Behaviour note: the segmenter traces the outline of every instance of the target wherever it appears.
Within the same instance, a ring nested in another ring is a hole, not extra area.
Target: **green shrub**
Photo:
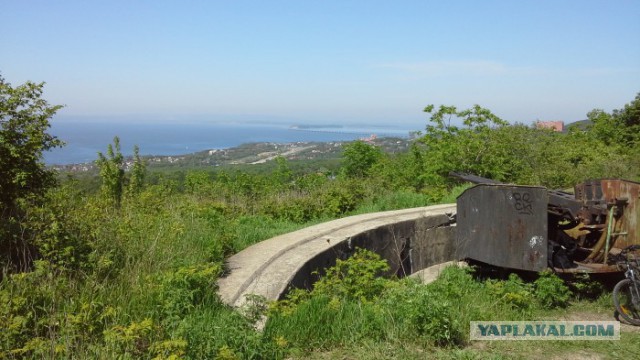
[[[30,208],[28,212],[28,218],[25,224],[33,233],[33,241],[40,258],[61,269],[89,272],[94,265],[89,259],[94,251],[94,243],[86,224],[80,220],[81,216],[77,205],[70,202],[68,198],[78,195],[62,189],[57,189],[48,193],[44,205]]]
[[[530,310],[535,301],[532,284],[525,283],[518,275],[511,273],[506,281],[488,280],[486,283],[491,293],[504,303],[509,305],[516,309],[526,311]]]
[[[345,260],[338,259],[335,266],[328,268],[325,275],[317,282],[314,285],[312,295],[318,295],[341,299],[345,298],[354,300],[365,301],[369,301],[381,295],[384,289],[389,286],[389,280],[380,277],[390,270],[390,268],[386,260],[381,259],[379,255],[370,251],[358,248],[352,256]]]
[[[431,287],[405,281],[402,285],[391,290],[381,301],[388,310],[395,329],[390,329],[401,339],[409,339],[416,340],[421,338],[431,343],[441,346],[453,346],[463,344],[465,340],[464,329],[460,315],[456,313],[457,308],[454,304],[461,299],[457,297],[448,298],[441,290],[445,287]],[[449,284],[452,289],[455,284]]]
[[[155,331],[153,321],[148,318],[138,322],[132,322],[125,326],[118,325],[109,329],[104,332],[104,340],[107,346],[112,349],[116,349],[118,353],[123,353],[135,357],[140,357],[148,352]]]
[[[262,201],[261,212],[275,219],[289,221],[297,223],[302,223],[322,217],[324,210],[317,199],[312,194],[306,193],[294,193],[290,192],[268,198]]]
[[[176,323],[195,307],[206,302],[210,303],[217,300],[215,292],[217,288],[215,281],[221,272],[222,268],[219,264],[205,264],[189,267],[183,267],[163,275],[156,281],[160,284],[158,291],[158,298],[161,311],[161,316],[164,323],[169,324]]]
[[[49,357],[66,357],[81,349],[89,343],[101,337],[102,333],[113,321],[116,311],[112,306],[106,305],[89,293],[82,293],[77,290],[77,279],[71,279],[47,262],[38,259],[32,272],[9,275],[0,284],[0,329],[0,358],[16,356]]]
[[[597,299],[602,295],[607,292],[603,285],[599,282],[591,279],[588,274],[577,274],[573,280],[568,285],[574,296],[578,299]]]
[[[362,202],[366,194],[362,180],[351,179],[345,180],[340,179],[329,184],[331,185],[320,194],[320,202],[324,212],[327,216],[334,217],[340,216],[350,211],[355,210],[358,205]]]
[[[360,140],[354,141],[344,146],[342,171],[345,176],[353,178],[362,178],[370,175],[375,164],[380,161],[383,156],[381,149],[375,146]]]
[[[534,283],[535,293],[534,291],[534,296],[543,307],[548,308],[566,307],[569,305],[569,301],[571,297],[571,292],[562,279],[561,279],[548,269],[539,274],[539,278]]]
[[[33,272],[10,275],[1,282],[0,289],[0,334],[0,341],[3,357],[10,357],[10,353],[24,355],[30,354],[42,356],[47,353],[48,345],[41,347],[39,339],[43,340],[50,336],[49,325],[55,323],[55,316],[58,311],[58,301],[68,288],[68,282],[66,278],[57,274],[50,264],[44,261],[35,261],[35,268]]]

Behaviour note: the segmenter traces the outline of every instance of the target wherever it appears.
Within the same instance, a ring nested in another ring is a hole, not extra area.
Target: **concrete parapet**
[[[345,259],[359,247],[376,252],[388,261],[391,267],[391,273],[400,276],[405,276],[427,267],[460,258],[455,241],[455,223],[452,219],[456,209],[456,204],[446,204],[425,207],[352,216],[316,225],[269,239],[253,245],[230,257],[227,262],[228,274],[218,280],[220,298],[227,304],[238,307],[245,303],[245,295],[252,294],[263,296],[268,300],[277,300],[284,296],[291,287],[310,287],[324,269],[335,264],[336,259]]]

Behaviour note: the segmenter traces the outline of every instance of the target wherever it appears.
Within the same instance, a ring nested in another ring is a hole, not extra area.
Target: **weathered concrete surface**
[[[376,252],[389,261],[393,273],[403,276],[426,267],[452,260],[459,260],[456,253],[454,229],[451,225],[451,216],[456,210],[456,204],[447,204],[426,207],[359,215],[331,221],[272,238],[256,244],[230,257],[227,263],[229,274],[218,280],[219,292],[222,300],[227,304],[238,307],[245,303],[245,295],[254,294],[263,296],[268,300],[276,300],[282,297],[290,287],[309,287],[318,277],[317,273],[334,264],[337,259],[345,259],[358,247],[365,248]]]

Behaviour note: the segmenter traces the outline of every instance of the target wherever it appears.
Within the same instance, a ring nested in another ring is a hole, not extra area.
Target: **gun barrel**
[[[473,183],[478,184],[501,184],[501,182],[491,179],[478,176],[474,175],[455,172],[451,172],[450,171],[449,176],[457,178],[464,181]]]

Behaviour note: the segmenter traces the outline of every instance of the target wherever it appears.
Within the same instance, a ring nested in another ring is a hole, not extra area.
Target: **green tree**
[[[481,176],[492,177],[500,181],[501,169],[493,163],[497,160],[494,156],[496,151],[495,130],[507,126],[507,122],[501,119],[490,111],[477,105],[465,110],[459,110],[454,106],[441,106],[434,113],[434,106],[429,104],[423,111],[431,115],[425,134],[419,141],[426,146],[425,162],[425,181],[432,185],[442,185],[448,182],[448,172],[454,171],[470,172]],[[462,127],[452,124],[453,122],[462,123]]]
[[[626,145],[635,146],[639,146],[638,142],[640,141],[640,93],[638,93],[633,101],[626,105],[621,109],[617,110],[613,110],[613,116],[617,119],[619,124],[623,126],[626,130],[623,139]]]
[[[587,114],[590,124],[584,132],[585,144],[589,154],[584,157],[589,160],[596,172],[602,174],[606,177],[623,177],[637,180],[640,175],[640,92],[631,103],[626,104],[623,108],[614,110],[608,113],[600,109],[595,109]],[[573,129],[575,133],[581,129]],[[597,177],[597,175],[591,175],[588,177]]]
[[[146,166],[143,159],[139,156],[139,147],[135,144],[134,149],[133,164],[130,173],[130,178],[128,187],[130,194],[138,194],[142,190],[146,173]]]
[[[63,145],[62,141],[46,132],[50,126],[50,120],[62,106],[58,105],[52,106],[42,98],[44,83],[27,82],[14,88],[0,76],[0,266],[11,264],[18,267],[28,266],[34,256],[32,246],[28,240],[28,230],[21,225],[26,207],[30,204],[40,202],[46,191],[55,185],[55,175],[53,171],[46,168],[42,159],[43,152]]]
[[[450,171],[466,172],[504,182],[524,184],[538,184],[553,188],[563,188],[571,186],[587,178],[608,177],[634,177],[638,167],[633,165],[634,158],[634,136],[638,136],[634,127],[634,111],[636,104],[632,103],[611,115],[597,109],[588,114],[594,125],[585,131],[573,127],[567,134],[518,124],[510,125],[487,110],[476,105],[471,109],[460,111],[455,106],[440,106],[436,111],[432,104],[424,109],[431,117],[424,136],[418,140],[424,145],[424,174],[416,175],[417,179],[423,178],[426,184],[445,189],[450,182],[448,175]],[[629,125],[620,119],[628,119]]]
[[[620,146],[624,150],[636,150],[640,145],[640,92],[632,102],[628,103],[621,109],[616,109],[610,114],[600,109],[595,109],[588,113],[588,119],[591,123],[589,130],[594,136],[608,145],[615,146]]]
[[[365,143],[364,141],[358,140],[349,144],[344,147],[343,158],[343,171],[346,176],[352,178],[365,177],[369,175],[372,168],[382,157],[382,151],[376,146]]]
[[[285,186],[289,184],[293,179],[293,173],[290,167],[286,158],[282,156],[277,156],[274,160],[277,166],[275,172],[274,170],[273,176],[278,186]]]
[[[124,158],[121,152],[119,139],[116,135],[113,140],[113,144],[109,144],[107,150],[107,157],[102,152],[98,152],[98,157],[97,164],[100,169],[100,174],[102,182],[101,189],[102,193],[110,199],[114,201],[117,206],[119,206],[121,202],[124,184]]]

